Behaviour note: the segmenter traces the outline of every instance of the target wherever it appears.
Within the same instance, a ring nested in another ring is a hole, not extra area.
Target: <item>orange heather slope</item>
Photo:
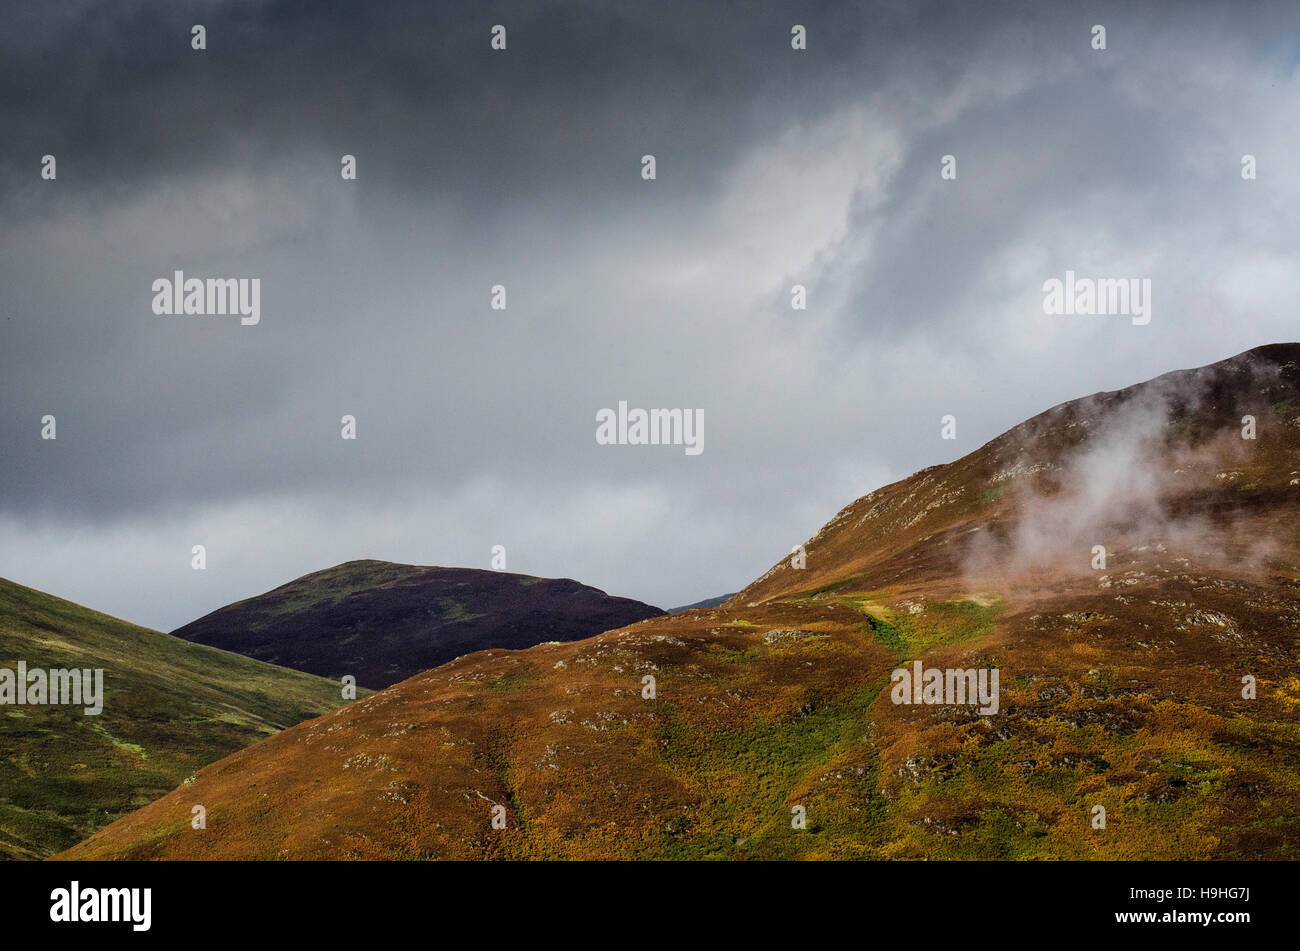
[[[1282,344],[1053,408],[951,464],[932,467],[853,502],[806,544],[806,568],[784,561],[720,607],[655,618],[583,641],[468,655],[206,766],[191,782],[63,852],[64,858],[1294,858],[1300,837],[1300,344]],[[996,713],[961,703],[897,703],[891,671],[923,667],[999,673]],[[194,805],[206,808],[206,829],[190,825]]]

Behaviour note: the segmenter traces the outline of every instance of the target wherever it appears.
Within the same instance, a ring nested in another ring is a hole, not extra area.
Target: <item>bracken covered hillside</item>
[[[1300,844],[1300,347],[1286,343],[1054,408],[950,465],[930,468],[854,502],[809,541],[803,570],[785,561],[720,607],[655,618],[584,641],[470,655],[262,742],[200,771],[194,782],[102,830],[64,855],[81,858],[1294,858]],[[1000,710],[984,717],[971,706],[893,704],[890,670],[918,658],[928,667],[998,669]],[[190,829],[190,808],[207,806],[208,829]],[[502,805],[507,828],[492,829],[491,811]],[[796,806],[806,810],[807,829],[791,828]],[[656,678],[655,699],[641,695],[646,675]],[[1256,678],[1256,698],[1242,697],[1247,676]],[[1094,828],[1094,807],[1106,809],[1105,828]]]

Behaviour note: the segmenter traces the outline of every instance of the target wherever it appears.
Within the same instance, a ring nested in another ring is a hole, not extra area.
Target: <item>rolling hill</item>
[[[380,689],[465,654],[488,648],[526,648],[545,641],[571,641],[662,614],[659,609],[634,600],[612,596],[569,579],[548,579],[496,571],[406,565],[361,559],[311,573],[264,594],[226,606],[172,632],[176,637],[240,653],[271,663],[336,679],[351,674],[363,686]]]
[[[468,655],[209,765],[188,785],[111,824],[63,858],[442,858],[1287,859],[1300,853],[1300,344],[1282,344],[1055,407],[952,463],[931,467],[853,502],[806,542],[806,568],[785,559],[721,606],[651,619],[583,641]],[[997,712],[958,702],[902,703],[890,677],[919,661],[928,669],[999,672]],[[208,829],[192,831],[187,820],[193,803],[208,807]]]
[[[22,661],[30,668],[103,668],[103,712],[87,716],[83,706],[13,704],[0,705],[0,858],[42,858],[71,845],[99,827],[173,789],[201,767],[274,732],[341,706],[343,702],[338,684],[215,649],[196,645],[105,615],[0,578],[0,667],[14,672]]]

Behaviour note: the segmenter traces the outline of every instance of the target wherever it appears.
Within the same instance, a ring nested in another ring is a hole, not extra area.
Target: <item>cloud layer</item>
[[[668,607],[741,587],[851,499],[923,466],[953,459],[1048,405],[1296,336],[1300,82],[1296,75],[1300,13],[1291,5],[1115,4],[1080,14],[1034,4],[972,5],[512,4],[455,11],[437,4],[18,4],[0,44],[0,212],[0,446],[0,574],[164,630],[317,568],[356,557],[487,567],[492,545],[506,545],[511,570],[569,577]],[[154,316],[150,283],[178,268],[194,275],[262,278],[262,322]],[[1153,322],[1043,315],[1041,283],[1066,272],[1153,280]],[[704,409],[707,451],[689,458],[679,448],[597,446],[595,412],[617,404]],[[189,570],[191,545],[208,546],[208,572]],[[808,51],[790,50],[791,24],[808,26]],[[190,24],[207,25],[208,50],[190,50]],[[957,443],[938,438],[943,414],[958,416]],[[508,26],[507,51],[487,47],[492,24]],[[358,440],[339,439],[341,415],[357,417]],[[58,180],[40,180],[40,157],[57,156]],[[339,178],[342,154],[357,156],[358,180]],[[1107,25],[1107,51],[1090,49],[1092,24]],[[42,415],[58,417],[58,440],[40,440]],[[939,179],[942,155],[957,156],[957,181]],[[789,308],[794,283],[808,287],[808,310]],[[657,156],[657,181],[639,177],[644,153]],[[494,284],[507,286],[507,310],[488,307]],[[1242,181],[1240,160],[1255,154],[1260,177]]]

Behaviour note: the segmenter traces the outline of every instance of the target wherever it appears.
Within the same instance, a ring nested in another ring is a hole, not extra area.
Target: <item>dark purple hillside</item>
[[[493,648],[523,649],[543,642],[577,640],[663,614],[660,609],[566,579],[548,579],[488,570],[415,566],[363,559],[309,574],[262,595],[228,605],[172,632],[176,636],[278,665],[333,678],[353,674],[361,686],[381,689],[470,652]]]

